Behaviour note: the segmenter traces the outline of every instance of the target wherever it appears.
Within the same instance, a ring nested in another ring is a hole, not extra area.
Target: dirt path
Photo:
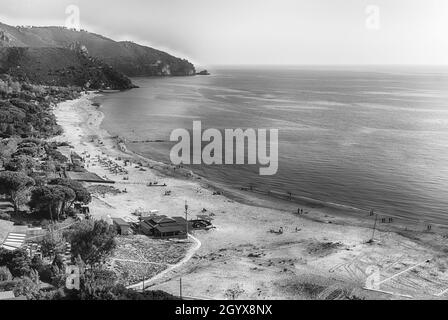
[[[147,261],[145,260],[138,260],[126,259],[112,258],[111,261],[116,261],[131,262],[136,263],[151,264],[163,266],[174,266],[171,264],[163,263]]]

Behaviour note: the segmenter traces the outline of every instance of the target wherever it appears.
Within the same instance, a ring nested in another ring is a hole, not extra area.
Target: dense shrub
[[[60,273],[60,271],[57,266],[51,265],[43,265],[38,271],[40,280],[47,283],[52,283],[53,279]]]
[[[11,281],[13,277],[11,273],[7,267],[5,266],[0,266],[0,282],[7,281]]]
[[[37,156],[39,152],[37,146],[33,146],[35,147],[19,147],[15,154],[12,156],[16,156],[23,155],[33,157],[33,158]]]
[[[11,171],[22,171],[28,173],[32,171],[36,165],[36,164],[35,160],[31,157],[26,155],[15,155],[11,160],[6,163],[5,164],[5,169]]]
[[[43,217],[48,218],[52,220],[61,218],[60,216],[71,202],[75,199],[76,196],[74,191],[66,186],[58,185],[45,185],[34,188],[31,193],[31,198],[29,204],[29,206],[39,212]]]
[[[45,138],[63,133],[61,127],[57,125],[55,117],[51,111],[50,102],[55,101],[55,102],[76,97],[78,94],[77,90],[65,88],[36,86],[27,83],[17,84],[8,77],[5,79],[0,79],[0,99],[3,98],[0,102],[0,137],[7,137],[18,136],[31,139],[35,139],[36,145],[39,139],[28,137],[33,136]]]
[[[51,185],[58,185],[65,186],[73,190],[74,191],[76,196],[74,200],[86,204],[90,203],[91,199],[91,195],[90,193],[80,182],[69,179],[59,178],[57,178],[52,180],[48,183]]]
[[[85,220],[75,224],[69,231],[67,235],[71,243],[72,249],[72,254],[75,256],[79,256],[87,265],[94,265],[102,262],[107,256],[116,246],[115,237],[116,233],[116,229],[103,220]]]
[[[35,270],[39,271],[44,265],[42,260],[39,255],[35,255],[31,260],[30,267]]]
[[[44,141],[40,139],[36,138],[24,138],[19,145],[21,146],[27,144],[32,144],[36,146],[40,146],[40,145],[44,144]]]
[[[25,251],[21,250],[10,251],[2,248],[0,248],[0,266],[6,266],[14,277],[19,277],[28,276],[31,271],[31,266],[30,268],[31,261]]]
[[[0,214],[0,218],[1,220],[5,220],[9,221],[11,218],[10,214],[9,214],[5,212],[1,212]]]
[[[23,172],[7,171],[2,171],[0,174],[0,194],[7,194],[12,201],[14,208],[14,212],[18,214],[19,207],[26,202],[27,194],[29,190],[35,183],[33,179],[28,176]]]
[[[65,163],[68,162],[68,158],[58,151],[53,149],[47,148],[46,152],[47,156],[47,159],[57,161],[61,163]]]

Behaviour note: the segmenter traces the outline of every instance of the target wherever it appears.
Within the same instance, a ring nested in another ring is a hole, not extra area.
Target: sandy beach
[[[442,231],[427,232],[422,225],[395,225],[379,224],[374,236],[375,242],[367,243],[372,236],[373,218],[329,208],[314,208],[301,205],[305,214],[297,215],[297,203],[263,197],[247,192],[223,189],[223,194],[216,194],[216,189],[199,177],[177,178],[172,166],[159,163],[147,159],[144,171],[139,168],[127,167],[129,180],[123,180],[123,175],[115,175],[102,166],[92,165],[86,169],[99,175],[115,181],[114,188],[127,191],[115,195],[107,194],[103,197],[94,197],[90,207],[95,218],[121,217],[130,216],[135,209],[156,210],[167,216],[184,216],[184,205],[187,200],[190,219],[202,213],[213,214],[215,229],[207,231],[196,231],[193,235],[201,244],[193,246],[182,263],[144,285],[149,289],[160,289],[177,295],[179,291],[179,279],[182,278],[184,296],[208,299],[228,298],[227,291],[239,287],[238,299],[334,299],[348,297],[394,299],[421,298],[439,299],[444,297],[448,284],[446,249],[448,242]],[[92,104],[93,93],[76,100],[61,103],[54,111],[59,124],[64,128],[64,134],[56,139],[69,142],[78,154],[89,153],[92,159],[100,155],[123,166],[124,162],[116,157],[144,161],[141,157],[119,148],[114,138],[99,127],[105,115]],[[379,276],[379,291],[365,290],[366,280]],[[147,183],[156,181],[167,187],[146,187]],[[283,233],[272,232],[283,228]],[[164,195],[167,190],[171,191],[171,195]]]

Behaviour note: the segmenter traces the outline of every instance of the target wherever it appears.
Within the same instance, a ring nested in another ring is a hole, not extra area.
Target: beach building
[[[149,236],[157,238],[186,238],[186,220],[182,217],[168,217],[164,215],[150,215],[152,216],[142,217],[141,219],[140,228],[141,232]]]
[[[131,223],[127,222],[121,218],[112,218],[113,225],[117,228],[117,230],[120,235],[129,235],[132,233],[130,224]]]

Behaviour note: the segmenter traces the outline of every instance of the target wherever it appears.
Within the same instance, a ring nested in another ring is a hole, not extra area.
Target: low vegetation
[[[79,257],[72,263],[80,269],[79,285],[79,289],[67,288],[66,284],[67,276],[64,264],[60,255],[56,254],[52,261],[48,262],[47,257],[43,260],[36,256],[32,259],[29,258],[26,252],[22,250],[10,251],[0,248],[0,291],[13,291],[16,296],[23,296],[30,300],[149,300],[158,300],[177,299],[173,296],[161,291],[149,291],[141,293],[128,289],[122,285],[117,283],[117,278],[115,273],[106,269],[101,266],[86,268],[86,264]],[[45,282],[47,290],[40,290]]]
[[[0,75],[0,138],[8,138],[16,136],[24,138],[29,137],[47,138],[61,133],[61,128],[57,125],[55,117],[51,111],[52,107],[58,102],[79,97],[81,89],[50,86],[33,85],[26,82],[19,82],[9,75]],[[34,150],[32,145],[24,148],[22,152],[25,155],[30,155]]]
[[[51,86],[75,86],[83,88],[96,89],[110,89],[125,90],[135,87],[132,83],[130,79],[99,59],[87,55],[77,50],[71,50],[67,48],[31,47],[9,47],[5,48],[0,48],[0,72],[7,73],[22,82]]]

